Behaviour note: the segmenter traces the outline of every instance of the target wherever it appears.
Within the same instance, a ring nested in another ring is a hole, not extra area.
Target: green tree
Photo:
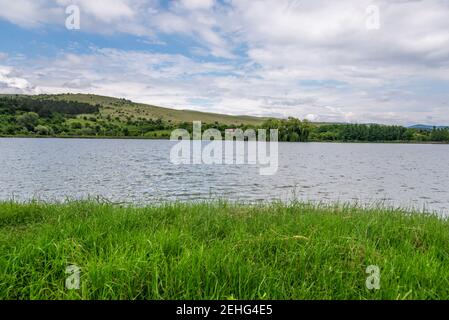
[[[17,122],[19,125],[20,126],[28,130],[29,131],[33,131],[34,129],[38,124],[39,119],[39,115],[37,113],[33,112],[29,112],[27,113],[26,113],[17,117]]]
[[[82,127],[83,127],[81,123],[77,121],[73,122],[71,124],[72,129],[78,130],[76,129],[82,129]]]
[[[431,133],[430,138],[432,141],[441,142],[445,141],[449,141],[449,129],[445,128],[438,128],[434,127]]]
[[[42,135],[48,135],[52,132],[51,131],[48,127],[41,125],[39,125],[35,127],[34,130],[37,134]]]

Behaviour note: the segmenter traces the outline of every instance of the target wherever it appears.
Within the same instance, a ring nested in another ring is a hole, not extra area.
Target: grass
[[[147,120],[159,118],[176,124],[185,122],[200,121],[204,123],[214,124],[216,122],[226,125],[251,125],[256,126],[261,124],[268,118],[243,115],[231,115],[197,111],[191,110],[181,110],[162,107],[141,103],[137,103],[127,100],[111,97],[89,94],[52,94],[50,95],[39,95],[33,96],[37,99],[47,99],[71,101],[100,105],[100,113],[105,117],[110,116],[113,118],[118,117],[123,120],[127,117],[148,119]],[[0,97],[5,96],[17,96],[10,94],[0,94]],[[82,119],[78,116],[78,121]]]
[[[96,95],[82,94],[62,94],[60,95],[50,95],[51,99],[73,101],[101,105],[100,111],[103,116],[109,115],[113,118],[118,117],[122,119],[129,117],[148,119],[161,119],[175,123],[199,121],[206,123],[212,124],[216,122],[227,125],[260,125],[268,118],[249,116],[229,115],[205,112],[201,112],[190,110],[180,110],[133,102],[116,98]]]
[[[0,299],[449,299],[449,221],[435,216],[390,209],[367,209],[345,206],[319,206],[298,203],[286,204],[243,205],[220,202],[187,204],[176,203],[138,208],[88,202],[71,202],[63,204],[47,204],[35,202],[22,204],[8,202],[0,204]],[[65,289],[66,267],[73,264],[81,268],[81,290]],[[369,265],[378,265],[381,271],[381,290],[367,290],[365,283],[367,278],[366,269]]]

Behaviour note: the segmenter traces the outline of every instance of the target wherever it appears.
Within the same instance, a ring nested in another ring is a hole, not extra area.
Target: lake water
[[[308,201],[329,202],[356,202],[360,204],[377,204],[406,207],[449,213],[449,145],[293,143],[279,143],[279,170],[274,176],[261,176],[257,167],[249,165],[172,165],[169,160],[171,148],[175,142],[155,140],[93,140],[71,139],[6,139],[0,139],[0,200],[14,199],[21,201],[35,198],[50,201],[101,196],[114,202],[141,204],[173,200],[203,200],[219,198],[246,202],[297,199]]]

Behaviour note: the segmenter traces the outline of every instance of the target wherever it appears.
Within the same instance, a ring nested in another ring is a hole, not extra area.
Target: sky
[[[449,0],[143,0],[0,0],[0,93],[89,93],[118,97],[165,107],[240,115],[287,117],[292,116],[313,121],[393,124],[408,125],[420,123],[439,125],[449,125]],[[79,9],[79,29],[76,23],[77,13],[73,8]]]

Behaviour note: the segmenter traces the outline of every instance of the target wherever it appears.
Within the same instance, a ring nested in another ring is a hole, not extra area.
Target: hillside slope
[[[201,121],[204,123],[214,123],[216,122],[227,125],[260,125],[266,118],[247,116],[236,116],[212,113],[208,113],[189,110],[178,110],[160,107],[152,105],[137,103],[128,100],[96,95],[82,94],[61,94],[59,95],[43,95],[35,96],[36,99],[49,99],[71,101],[100,105],[100,113],[104,116],[110,116],[114,118],[126,119],[128,117],[148,119],[160,119],[174,123]]]

